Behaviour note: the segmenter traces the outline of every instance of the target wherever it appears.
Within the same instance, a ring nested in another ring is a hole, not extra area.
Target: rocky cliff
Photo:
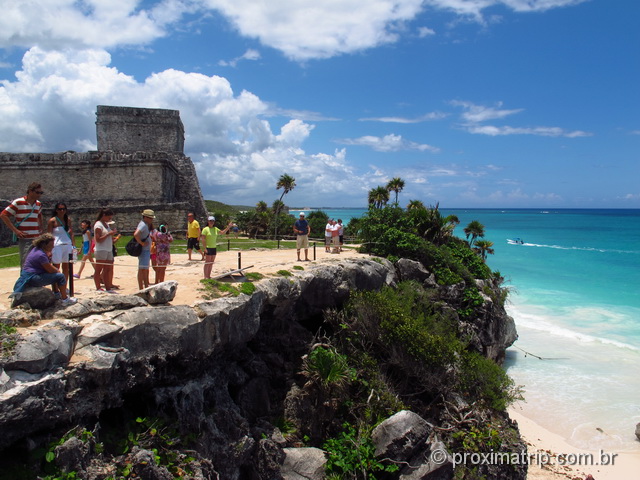
[[[455,288],[438,287],[429,273],[419,263],[403,259],[394,265],[382,259],[358,259],[324,265],[287,277],[260,280],[254,294],[203,302],[190,306],[168,304],[177,285],[169,281],[137,296],[121,296],[87,300],[63,309],[50,308],[41,314],[21,309],[0,313],[0,318],[6,324],[32,323],[40,317],[48,322],[22,331],[11,354],[0,359],[0,446],[5,458],[26,459],[28,450],[59,437],[77,424],[96,435],[135,417],[143,424],[147,415],[172,419],[181,435],[192,435],[192,470],[185,478],[213,478],[230,479],[323,478],[323,452],[290,444],[275,426],[284,414],[286,401],[300,385],[298,378],[304,356],[315,341],[324,310],[340,308],[354,290],[375,290],[410,278],[451,297],[456,295]],[[435,426],[414,414],[400,415],[400,428],[391,429],[392,435],[377,433],[379,454],[405,465],[400,478],[451,478],[451,457],[448,453],[438,465],[432,463],[434,451],[441,449]],[[173,478],[177,475],[153,465],[145,455],[159,456],[158,450],[140,443],[113,462],[126,462],[110,469],[99,461],[102,455],[79,435],[68,435],[54,451],[60,468],[78,471],[81,478],[110,478],[118,468],[135,468],[139,478]],[[478,315],[460,324],[475,349],[500,362],[507,347],[517,339],[514,321],[486,294]],[[521,470],[510,476],[497,475],[493,478],[524,478]],[[397,442],[411,443],[411,447],[397,452]],[[413,437],[406,432],[418,430]]]

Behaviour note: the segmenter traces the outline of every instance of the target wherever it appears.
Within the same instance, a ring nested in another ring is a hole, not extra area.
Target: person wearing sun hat
[[[201,238],[206,252],[204,268],[204,278],[208,280],[211,276],[212,267],[216,257],[217,251],[217,238],[219,234],[226,234],[233,224],[233,222],[229,222],[225,229],[221,230],[215,226],[215,216],[208,216],[208,223],[207,227],[203,228],[201,234]]]
[[[150,266],[150,258],[151,242],[150,233],[153,228],[152,222],[155,218],[155,214],[153,210],[149,209],[145,209],[142,213],[142,219],[139,223],[133,236],[142,247],[142,251],[138,259],[138,274],[137,276],[139,288],[141,290],[150,286],[149,276]]]
[[[310,261],[308,257],[308,251],[309,245],[308,236],[310,232],[310,226],[308,222],[305,218],[305,213],[300,211],[299,215],[299,219],[294,223],[293,229],[296,236],[297,260],[302,261],[300,257],[300,253],[302,248],[304,248],[305,256],[304,261]]]

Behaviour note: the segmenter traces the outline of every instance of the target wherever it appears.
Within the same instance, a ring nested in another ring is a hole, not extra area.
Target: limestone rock
[[[68,307],[61,311],[56,312],[56,316],[64,318],[82,318],[94,314],[104,313],[116,310],[126,310],[137,307],[147,306],[148,304],[144,299],[134,295],[109,295],[107,296],[102,296],[81,300],[77,303]]]
[[[281,471],[283,479],[288,480],[321,480],[325,479],[324,466],[326,463],[326,459],[322,450],[315,448],[308,447],[306,448],[284,448],[285,458]]]
[[[33,309],[44,310],[54,305],[56,301],[54,294],[51,289],[43,287],[30,287],[21,292],[14,293],[11,305],[11,309],[20,305],[27,304]]]
[[[181,433],[197,432],[202,439],[197,452],[210,460],[194,478],[242,478],[250,473],[257,478],[281,479],[323,478],[324,453],[314,449],[282,449],[288,440],[274,430],[270,419],[284,411],[286,419],[293,422],[298,434],[318,438],[335,417],[335,401],[315,403],[313,395],[296,384],[301,359],[313,338],[312,329],[325,308],[342,306],[354,290],[377,289],[410,277],[429,279],[416,265],[407,263],[398,269],[384,259],[337,260],[333,264],[316,266],[287,278],[263,279],[253,294],[198,303],[194,306],[152,305],[140,296],[102,295],[64,309],[50,309],[57,319],[27,336],[20,343],[32,343],[34,357],[22,365],[13,357],[0,361],[0,450],[24,438],[38,439],[41,433],[67,431],[81,419],[98,419],[103,412],[130,406],[132,401],[151,406],[157,413],[177,420]],[[432,427],[417,415],[404,411],[377,432],[382,439],[376,446],[386,456],[398,455],[412,466],[402,471],[403,479],[437,478],[448,466],[430,463],[432,455],[439,447],[437,439],[428,437]],[[487,295],[484,311],[464,325],[480,349],[485,348],[497,356],[512,336],[503,309]],[[140,463],[137,476],[162,480],[166,472],[141,466],[153,458],[143,451],[129,452],[123,461]],[[85,466],[84,452],[69,444],[67,464]]]
[[[0,439],[0,447],[5,447],[19,439],[33,432],[53,427],[68,420],[69,412],[65,407],[65,381],[63,372],[59,370],[52,374],[33,374],[21,371],[6,371],[11,378],[7,385],[7,389],[2,395],[2,401],[0,401],[0,416],[2,427],[2,435]]]
[[[30,373],[38,373],[58,367],[67,365],[68,362],[73,352],[74,340],[74,336],[72,332],[63,329],[47,328],[38,330],[20,340],[17,344],[12,355],[4,363],[5,370],[23,370]]]
[[[201,324],[197,326],[199,333],[194,340],[194,345],[204,345],[208,348],[225,345],[231,346],[247,342],[255,336],[260,326],[260,314],[265,298],[263,293],[257,291],[249,297],[244,295],[232,298],[225,298],[214,301],[197,303],[195,308],[202,319]]]
[[[375,446],[375,455],[378,457],[389,458],[395,461],[402,462],[407,461],[418,447],[423,444],[425,439],[428,437],[432,430],[432,426],[418,415],[412,411],[403,410],[382,422],[372,431],[372,440]]]
[[[435,275],[427,270],[420,262],[413,260],[402,258],[396,262],[395,267],[398,273],[400,280],[415,280],[421,283],[428,288],[436,288],[438,285],[435,279]]]
[[[0,368],[0,394],[4,393],[8,388],[8,386],[10,379],[9,374],[8,376],[4,370],[5,369]]]
[[[150,359],[154,357],[162,358],[182,352],[186,354],[194,349],[199,349],[202,345],[202,339],[200,323],[192,308],[185,306],[159,306],[154,308],[148,307],[138,307],[123,312],[112,319],[113,324],[122,328],[110,336],[110,347],[122,347],[131,352],[131,358],[143,358]]]
[[[635,433],[636,436],[639,441],[640,439],[640,424],[639,422],[636,426]]]
[[[137,296],[144,299],[147,302],[152,305],[169,303],[174,299],[177,291],[178,282],[174,281],[166,281],[149,287],[142,290],[135,294]]]
[[[82,441],[76,437],[74,435],[61,445],[57,446],[55,449],[55,464],[64,472],[69,472],[73,471],[80,472],[84,471],[89,464],[90,444]]]
[[[173,480],[174,476],[168,471],[166,467],[156,465],[155,456],[154,452],[136,447],[131,450],[130,460],[133,466],[131,472],[133,477],[148,480]]]
[[[19,327],[29,327],[37,324],[42,319],[40,311],[22,308],[17,308],[0,312],[0,322],[10,326]]]
[[[285,459],[285,453],[278,443],[269,439],[262,439],[258,442],[257,449],[257,468],[258,478],[263,479],[282,479],[281,466]]]
[[[79,349],[88,345],[100,342],[107,339],[116,333],[121,331],[123,329],[122,325],[115,325],[106,321],[96,321],[86,325],[78,336],[76,344],[76,349]]]
[[[399,480],[450,480],[453,476],[453,460],[446,448],[443,442],[437,440],[432,442],[426,442],[424,451],[420,455],[416,455],[410,460],[409,464],[401,470]]]

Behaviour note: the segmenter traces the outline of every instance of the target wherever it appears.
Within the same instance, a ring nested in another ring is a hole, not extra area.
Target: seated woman
[[[54,238],[52,234],[45,233],[33,240],[33,247],[26,257],[21,274],[14,286],[14,294],[21,292],[28,287],[42,287],[48,285],[57,285],[63,305],[70,305],[76,303],[76,299],[67,295],[66,280],[65,275],[52,265],[51,255],[54,245]]]

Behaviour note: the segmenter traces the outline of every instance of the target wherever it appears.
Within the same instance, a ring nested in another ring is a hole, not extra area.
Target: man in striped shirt
[[[44,193],[40,183],[32,182],[28,187],[26,196],[17,198],[12,202],[0,213],[0,217],[9,229],[13,231],[18,240],[21,268],[26,257],[32,245],[32,241],[40,235],[43,231],[42,205],[39,199]]]

